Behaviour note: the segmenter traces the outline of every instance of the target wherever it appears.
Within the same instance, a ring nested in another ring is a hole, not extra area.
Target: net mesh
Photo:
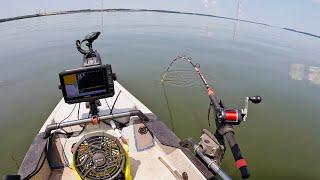
[[[189,57],[183,56],[179,56],[174,59],[171,62],[162,75],[161,79],[161,83],[176,86],[182,87],[197,86],[202,86],[203,84],[197,73],[194,68],[194,64],[191,62],[191,58]],[[210,83],[214,82],[214,78],[210,75],[202,72],[202,74],[207,81],[209,83]]]

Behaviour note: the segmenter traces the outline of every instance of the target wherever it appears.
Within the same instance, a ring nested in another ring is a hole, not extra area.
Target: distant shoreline
[[[149,12],[168,13],[177,14],[194,15],[210,17],[232,20],[250,23],[255,24],[272,27],[276,27],[268,24],[253,21],[241,19],[232,18],[228,17],[214,15],[198,13],[185,12],[177,11],[163,10],[143,9],[82,9],[78,10],[73,10],[54,12],[44,13],[40,13],[28,15],[12,17],[10,18],[6,18],[0,19],[0,23],[17,20],[30,18],[48,16],[58,15],[67,14],[83,13],[90,12],[141,12]],[[318,38],[320,38],[320,35],[316,35],[311,33],[300,31],[290,28],[281,28],[280,26],[281,29],[289,31],[306,35]]]
[[[320,38],[320,35],[317,35],[306,32],[300,31],[290,28],[282,28],[285,30],[294,32],[299,33],[306,35],[311,36],[318,38]]]

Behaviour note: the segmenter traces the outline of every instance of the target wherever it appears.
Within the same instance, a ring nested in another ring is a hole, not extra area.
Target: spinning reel
[[[246,120],[248,113],[248,109],[249,101],[255,104],[259,104],[262,100],[261,96],[252,96],[250,97],[246,97],[245,101],[245,105],[244,109],[238,110],[240,109],[225,109],[227,108],[217,109],[216,111],[218,120],[221,124],[230,125],[239,125],[242,121],[246,121]]]

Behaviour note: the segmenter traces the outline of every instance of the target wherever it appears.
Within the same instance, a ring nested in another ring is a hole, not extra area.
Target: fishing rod
[[[166,69],[165,73],[162,76],[162,83],[166,79],[167,73],[176,61],[181,60],[186,61],[191,64],[195,71],[198,75],[203,83],[207,91],[208,96],[210,100],[210,107],[215,113],[216,132],[214,133],[214,137],[218,142],[221,146],[225,147],[224,138],[225,137],[229,145],[235,161],[236,167],[240,170],[242,179],[247,179],[250,175],[248,169],[247,161],[244,158],[241,153],[241,151],[235,137],[234,125],[239,125],[243,121],[245,121],[248,113],[248,105],[249,101],[255,104],[260,103],[262,99],[261,96],[256,96],[246,97],[245,102],[245,108],[243,109],[226,108],[222,102],[216,94],[215,90],[209,85],[202,72],[200,68],[200,64],[196,64],[192,62],[192,58],[184,56],[177,56],[169,65]],[[200,154],[201,157],[203,154]]]

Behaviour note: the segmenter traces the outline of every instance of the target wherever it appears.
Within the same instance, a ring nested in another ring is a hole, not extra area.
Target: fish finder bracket
[[[82,66],[85,67],[97,65],[101,65],[102,64],[100,55],[97,51],[97,50],[94,51],[92,47],[92,43],[97,39],[100,34],[100,32],[92,32],[85,36],[85,37],[82,41],[78,40],[76,41],[76,45],[77,49],[80,53],[84,55],[83,57],[83,61]],[[82,45],[84,42],[86,47],[87,45],[88,50],[83,49],[82,46]]]
[[[113,81],[117,79],[114,73],[112,73],[112,69],[110,64],[102,64],[100,55],[97,51],[92,49],[92,43],[97,39],[101,32],[93,32],[85,36],[85,37],[82,41],[78,40],[76,42],[76,47],[79,52],[83,55],[82,68],[68,70],[64,71],[59,74],[60,80],[61,85],[60,86],[66,103],[71,104],[75,103],[86,102],[86,107],[91,109],[89,113],[92,116],[97,116],[99,111],[98,106],[102,105],[98,99],[112,97],[114,94],[114,86]],[[82,47],[87,46],[87,49]]]

